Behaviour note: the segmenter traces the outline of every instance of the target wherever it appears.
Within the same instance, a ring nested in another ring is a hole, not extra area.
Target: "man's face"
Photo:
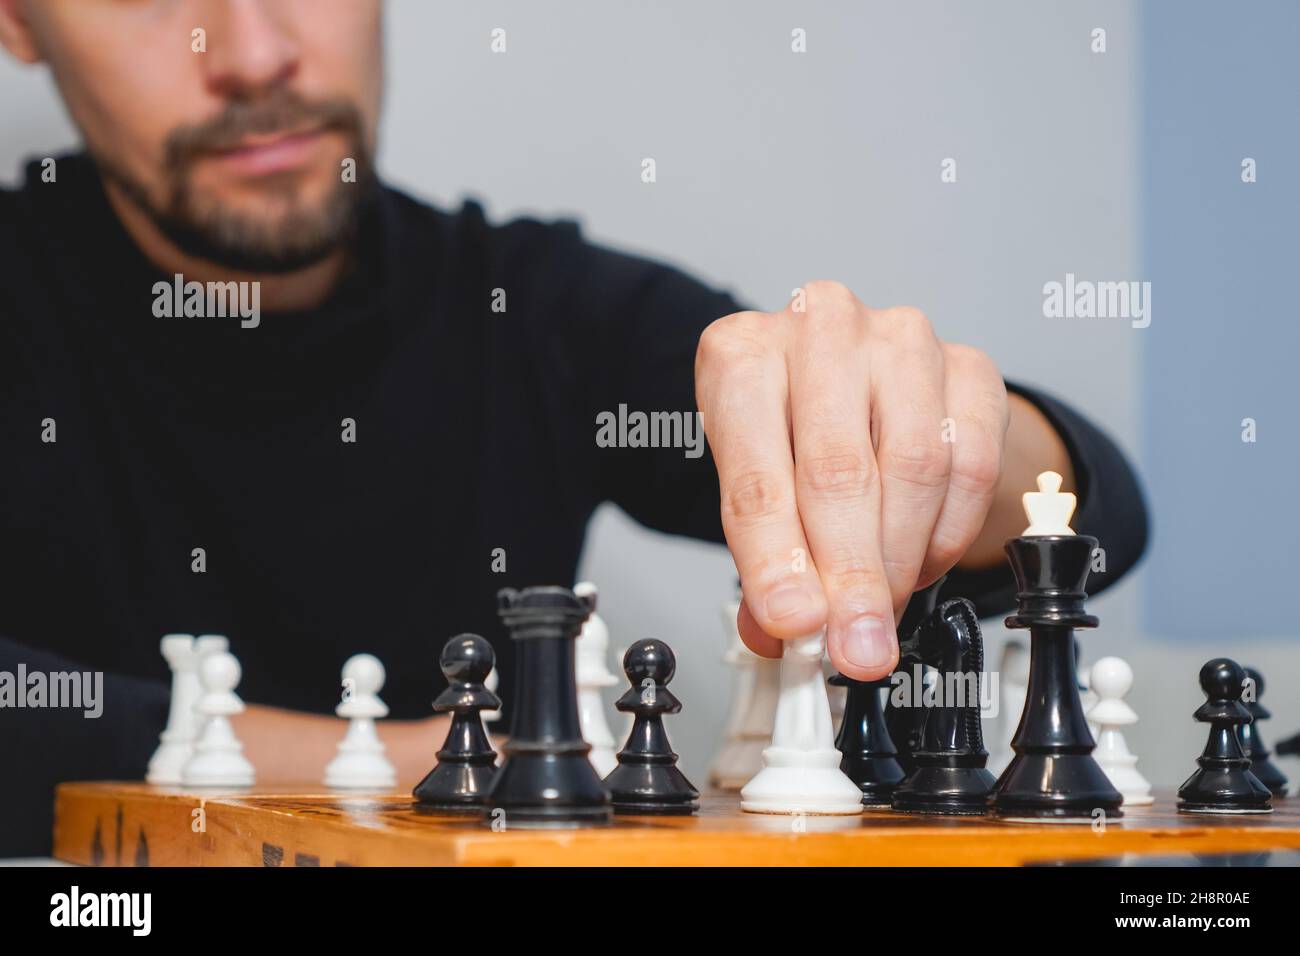
[[[370,179],[382,85],[381,0],[0,0],[24,16],[37,54],[48,62],[72,117],[110,183],[187,253],[249,272],[284,272],[316,262],[335,250],[353,225]],[[356,182],[347,181],[345,160],[355,160]]]

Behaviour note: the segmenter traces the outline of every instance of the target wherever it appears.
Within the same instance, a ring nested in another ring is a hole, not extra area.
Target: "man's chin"
[[[292,273],[316,265],[352,245],[362,216],[378,191],[369,161],[361,161],[355,182],[341,182],[337,168],[283,176],[261,177],[254,181],[207,181],[206,170],[193,168],[175,173],[171,193],[161,206],[139,182],[111,163],[99,162],[108,179],[118,186],[126,201],[143,213],[180,253],[238,273],[275,275]]]
[[[297,220],[289,223],[268,223],[224,215],[218,218],[207,220],[196,226],[185,223],[161,224],[166,235],[185,254],[236,272],[275,275],[292,273],[318,264],[347,247],[352,233],[341,233],[329,225],[310,219]]]
[[[228,200],[210,196],[197,203],[187,197],[175,214],[162,217],[157,222],[166,234],[184,253],[243,273],[286,274],[312,266],[347,248],[353,240],[370,191],[364,184],[338,185],[324,197],[309,202],[299,198],[294,191],[272,190],[259,201],[245,194]]]

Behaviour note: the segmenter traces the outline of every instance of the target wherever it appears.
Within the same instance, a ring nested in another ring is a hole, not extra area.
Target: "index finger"
[[[796,500],[788,405],[788,381],[781,341],[780,318],[756,313],[737,313],[712,324],[701,337],[696,366],[696,391],[706,433],[718,469],[723,530],[737,568],[750,617],[768,639],[787,639],[818,631],[826,622],[826,604],[799,517]],[[768,657],[780,655],[780,646],[743,626],[741,635],[755,652]]]

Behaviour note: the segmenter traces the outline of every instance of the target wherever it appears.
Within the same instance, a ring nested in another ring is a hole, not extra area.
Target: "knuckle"
[[[778,515],[789,508],[791,503],[783,483],[771,472],[755,470],[743,473],[728,482],[722,497],[722,509],[724,519],[747,521],[758,520]]]
[[[910,443],[891,443],[882,448],[882,469],[890,478],[928,489],[944,488],[949,480],[952,467],[952,455],[948,445],[940,442],[914,442]]]
[[[907,306],[890,307],[880,314],[884,323],[891,332],[897,335],[906,336],[932,338],[934,334],[933,328],[927,316],[918,308]]]
[[[927,551],[925,566],[932,569],[937,573],[943,573],[952,568],[961,558],[965,553],[968,547],[968,542],[948,531],[937,530]]]
[[[822,320],[833,318],[841,318],[857,314],[860,304],[851,290],[845,284],[832,280],[815,280],[805,284],[804,288],[810,316]]]
[[[818,571],[824,583],[837,592],[850,592],[867,594],[876,593],[888,588],[883,567],[868,561],[865,555],[856,551],[846,549],[832,554],[828,559],[819,560]]]
[[[984,351],[974,347],[962,344],[944,343],[944,356],[945,364],[950,376],[958,376],[978,384],[981,390],[993,399],[1002,403],[1006,402],[1006,391],[1003,376],[994,359]]]
[[[803,488],[817,496],[839,498],[862,496],[866,494],[875,476],[874,461],[865,452],[849,445],[827,449],[797,462],[797,469]]]
[[[1000,450],[994,442],[987,438],[973,441],[958,442],[953,452],[949,483],[960,490],[981,496],[989,494],[995,489],[1001,477],[1002,465]]]
[[[997,371],[994,361],[987,353],[976,347],[962,343],[949,343],[944,343],[944,348],[947,358],[951,364],[964,370],[981,371]]]
[[[697,347],[696,362],[697,372],[702,368],[725,367],[738,363],[762,360],[769,354],[771,346],[759,322],[762,314],[743,312],[725,316],[714,321],[702,332]]]

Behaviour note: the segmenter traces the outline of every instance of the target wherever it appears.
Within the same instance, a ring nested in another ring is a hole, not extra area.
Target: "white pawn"
[[[192,751],[194,732],[193,705],[200,689],[197,674],[197,659],[194,647],[194,636],[187,634],[167,634],[161,640],[161,653],[169,666],[172,677],[169,712],[166,726],[160,735],[160,744],[149,761],[146,777],[148,783],[163,785],[175,785],[181,783],[181,772]]]
[[[1088,715],[1099,700],[1098,696],[1091,685],[1091,670],[1083,664],[1080,658],[1076,662],[1080,700],[1087,722],[1088,728],[1095,742],[1098,738],[1100,729],[1097,723]]]
[[[862,810],[862,791],[838,768],[842,756],[834,746],[834,734],[822,662],[825,649],[824,632],[785,642],[780,665],[780,691],[771,745],[762,752],[764,767],[741,791],[741,810],[758,813],[840,815],[859,814]]]
[[[999,710],[995,741],[986,766],[995,776],[999,776],[1015,756],[1011,744],[1024,710],[1029,674],[1029,655],[1024,642],[1010,638],[1004,643],[999,671]]]
[[[387,675],[381,661],[373,655],[362,653],[348,659],[341,670],[345,696],[335,710],[338,716],[349,720],[347,732],[338,745],[336,757],[325,768],[324,784],[330,788],[346,789],[385,790],[396,786],[396,771],[384,754],[384,747],[375,729],[375,720],[388,715],[388,708],[378,695]]]
[[[250,787],[254,781],[254,768],[242,754],[242,747],[228,718],[245,710],[242,700],[233,692],[242,677],[238,660],[227,651],[216,651],[202,657],[198,671],[202,692],[195,709],[201,724],[192,755],[182,769],[182,784],[188,786],[211,787]]]
[[[1124,699],[1132,686],[1133,674],[1129,664],[1117,657],[1105,657],[1095,662],[1090,673],[1090,684],[1098,699],[1086,716],[1100,729],[1094,757],[1114,787],[1122,794],[1124,805],[1147,805],[1153,803],[1150,783],[1136,770],[1137,757],[1130,752],[1121,728],[1138,722],[1137,715]]]
[[[161,650],[172,671],[173,678],[167,726],[160,735],[160,744],[149,762],[146,777],[147,782],[158,785],[176,786],[181,784],[184,767],[193,754],[195,741],[202,721],[195,708],[203,692],[197,670],[203,658],[213,653],[228,651],[229,643],[225,636],[209,634],[196,638],[186,634],[168,634],[161,639]]]
[[[589,759],[597,773],[602,779],[617,767],[616,742],[607,722],[601,688],[619,684],[619,679],[608,670],[607,663],[609,636],[608,626],[594,609],[597,588],[592,582],[581,582],[574,587],[574,594],[581,598],[589,597],[593,598],[593,610],[584,623],[576,644],[576,682],[578,693],[579,719],[582,736],[590,746]]]

